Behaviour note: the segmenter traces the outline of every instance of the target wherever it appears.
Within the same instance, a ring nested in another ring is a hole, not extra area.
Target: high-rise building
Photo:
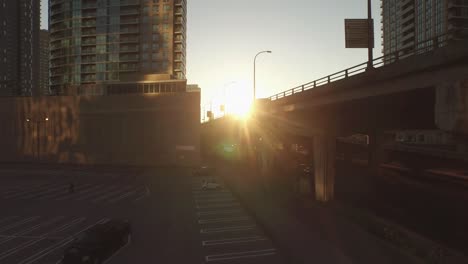
[[[38,95],[39,57],[38,49],[39,43],[40,17],[40,0],[0,0],[0,96],[25,96]]]
[[[40,68],[39,79],[39,91],[40,95],[49,95],[49,51],[49,32],[46,30],[41,30],[40,33],[40,44],[39,48],[40,56],[39,70]]]
[[[185,82],[186,40],[186,0],[49,0],[49,24],[51,49],[50,58],[51,67],[50,88],[53,94],[68,94],[72,93],[101,95],[112,93],[131,93],[141,91],[174,91],[185,90],[181,83]]]
[[[382,18],[383,54],[390,54],[396,51],[409,52],[414,49],[426,45],[428,41],[439,36],[445,35],[450,38],[456,38],[468,35],[468,0],[382,0]]]

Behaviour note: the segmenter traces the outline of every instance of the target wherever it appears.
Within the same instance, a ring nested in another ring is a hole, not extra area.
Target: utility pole
[[[373,69],[373,56],[374,36],[373,25],[372,22],[373,22],[372,17],[372,1],[370,0],[368,0],[368,66],[368,70]]]

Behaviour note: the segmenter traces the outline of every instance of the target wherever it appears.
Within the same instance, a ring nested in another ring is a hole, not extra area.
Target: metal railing
[[[438,36],[421,43],[417,43],[415,48],[410,49],[406,48],[377,58],[372,61],[373,68],[379,68],[412,56],[425,53],[447,45],[449,41],[453,39],[450,34],[444,34],[439,36]],[[272,101],[303,92],[307,90],[328,84],[339,80],[346,79],[349,77],[364,73],[367,71],[368,61],[360,64],[332,74],[315,80],[282,92],[274,95],[268,98]]]

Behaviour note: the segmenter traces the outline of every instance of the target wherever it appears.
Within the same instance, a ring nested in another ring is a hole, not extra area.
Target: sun
[[[252,107],[252,94],[251,89],[249,89],[247,85],[241,83],[234,86],[230,89],[229,93],[226,97],[226,102],[225,102],[227,114],[235,116],[241,118],[248,118],[250,115]]]

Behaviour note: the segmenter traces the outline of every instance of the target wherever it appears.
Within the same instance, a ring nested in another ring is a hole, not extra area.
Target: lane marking
[[[207,211],[197,212],[198,216],[215,215],[235,214],[244,214],[244,213],[243,209],[242,209],[238,208],[240,209],[226,210],[213,210]]]
[[[43,238],[42,236],[22,236],[4,235],[0,235],[0,238],[17,238],[32,239],[36,239]],[[49,237],[44,237],[45,239],[49,239],[54,240],[62,239],[65,237],[59,236],[47,236]]]
[[[30,256],[18,263],[19,264],[30,264],[55,251],[65,246],[73,241],[74,237],[75,237],[85,231],[97,225],[105,222],[109,220],[106,218],[104,218],[99,221],[82,229],[74,234],[65,238],[58,242]]]
[[[239,207],[241,206],[240,203],[236,202],[232,203],[223,203],[215,204],[203,205],[197,204],[196,207],[197,209],[201,209],[218,208],[224,208],[235,207]]]
[[[33,193],[29,195],[26,195],[19,198],[22,199],[28,199],[32,198],[36,196],[42,196],[44,194],[57,191],[58,190],[63,188],[63,189],[67,188],[62,184],[59,184],[59,186],[56,186],[50,189],[37,192]]]
[[[103,193],[106,193],[116,189],[117,188],[121,187],[116,185],[110,185],[112,186],[108,186],[102,189],[98,189],[92,192],[80,197],[74,200],[79,201],[81,201],[86,199],[90,199],[97,196],[102,196]]]
[[[40,228],[44,226],[47,226],[64,218],[66,218],[63,216],[59,216],[48,221],[40,223],[31,227],[25,229],[12,234],[14,236],[18,236],[23,235]],[[13,239],[14,238],[6,238],[2,240],[0,240],[0,245],[9,241]]]
[[[213,203],[228,202],[232,202],[237,200],[233,197],[231,198],[227,198],[221,199],[223,198],[213,199],[195,199],[195,203]]]
[[[10,216],[5,218],[4,218],[0,220],[0,224],[1,223],[5,222],[11,219],[17,218],[20,216]]]
[[[200,199],[205,198],[205,199],[214,198],[222,198],[235,197],[231,194],[233,193],[222,193],[218,194],[196,194],[192,196],[196,199]]]
[[[228,260],[244,258],[251,258],[264,256],[275,255],[276,253],[276,249],[270,248],[272,249],[259,250],[253,251],[249,251],[230,253],[224,254],[210,255],[205,257],[206,262],[212,262],[217,261]]]
[[[108,201],[108,203],[114,203],[118,201],[126,198],[136,193],[138,191],[134,190],[129,192],[128,192],[121,195]]]
[[[257,229],[255,225],[246,225],[244,226],[233,226],[229,227],[211,228],[205,228],[200,230],[200,233],[204,234],[213,233],[229,232],[234,231],[241,231]]]
[[[231,191],[223,189],[224,190],[215,190],[205,189],[207,190],[193,191],[192,190],[192,194],[196,195],[205,194],[222,194],[231,193]]]
[[[261,236],[252,236],[248,237],[241,237],[225,239],[213,240],[208,240],[202,241],[202,246],[209,246],[220,245],[229,244],[248,243],[261,241],[265,241],[269,240],[265,237]]]
[[[100,196],[96,198],[92,199],[92,202],[95,202],[115,196],[117,194],[125,193],[125,192],[130,190],[133,188],[123,187],[125,188],[120,188],[116,190]]]
[[[68,191],[68,186],[64,185],[64,192],[53,193],[45,195],[37,199],[41,200],[48,199],[52,199],[57,198],[65,194],[69,194]],[[94,185],[92,184],[82,184],[84,185],[80,185],[75,188],[75,192],[79,192],[81,190],[88,188],[88,187]]]
[[[34,221],[35,220],[41,217],[39,216],[35,216],[28,218],[23,220],[23,221],[13,223],[4,227],[0,229],[0,232],[3,232],[15,227],[19,226],[28,222]]]
[[[8,249],[8,250],[1,253],[0,256],[0,260],[1,260],[9,256],[14,254],[23,249],[38,243],[41,241],[45,240],[48,235],[52,233],[56,232],[59,230],[65,230],[69,228],[71,226],[80,222],[79,219],[75,219],[75,220],[69,223],[62,225],[62,226],[44,234],[37,239],[33,239],[32,241],[27,241],[13,248]]]
[[[41,187],[31,188],[26,189],[28,190],[23,190],[11,195],[4,196],[5,199],[13,199],[23,195],[27,195],[28,193],[40,190],[43,188],[56,185],[56,183],[47,183],[39,185]]]
[[[54,197],[54,199],[59,200],[64,200],[70,198],[78,198],[87,194],[100,188],[102,188],[102,185],[98,184],[85,190],[86,191],[80,191],[79,193],[75,193],[77,192],[71,194],[67,192],[59,195],[57,195],[61,197]]]
[[[218,223],[228,222],[245,221],[250,221],[250,218],[245,216],[241,216],[242,217],[219,218],[211,219],[204,219],[198,220],[198,223],[201,224]]]

